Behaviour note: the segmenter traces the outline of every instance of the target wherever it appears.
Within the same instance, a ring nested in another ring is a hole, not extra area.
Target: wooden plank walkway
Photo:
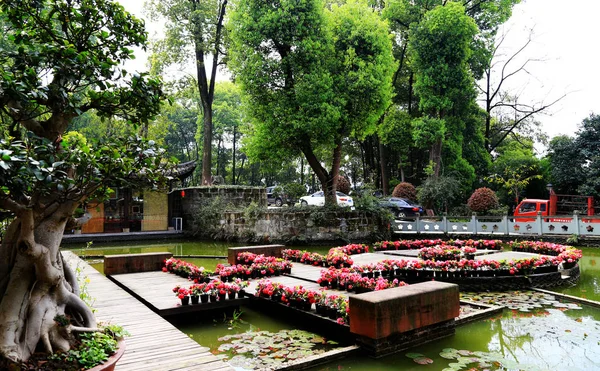
[[[126,351],[116,367],[116,371],[141,371],[150,370],[154,371],[189,370],[234,370],[231,366],[209,352],[209,348],[201,346],[137,300],[90,266],[71,252],[63,251],[64,258],[73,268],[80,267],[82,276],[87,276],[90,281],[86,288],[95,301],[94,305],[96,318],[102,322],[108,322],[120,325],[132,335],[126,338]]]
[[[209,303],[194,305],[181,305],[181,300],[176,297],[172,290],[175,286],[188,287],[193,283],[187,279],[170,273],[159,271],[124,274],[113,275],[108,278],[151,309],[163,317],[178,314],[198,312],[233,307],[237,307],[244,304],[247,298],[221,301],[214,303]]]

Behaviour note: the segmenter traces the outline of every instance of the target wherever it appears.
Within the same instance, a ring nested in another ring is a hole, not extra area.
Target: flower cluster
[[[427,239],[423,240],[417,240],[411,241],[407,240],[399,241],[384,241],[378,242],[373,245],[374,250],[378,251],[393,250],[410,250],[421,249],[425,247],[442,246],[456,247],[460,248],[465,247],[473,247],[480,249],[501,250],[503,246],[503,242],[499,240],[452,240],[444,241],[440,239],[431,240]]]
[[[273,282],[267,279],[264,279],[258,282],[255,296],[270,299],[288,306],[308,311],[312,310],[313,303],[318,314],[328,316],[339,324],[348,324],[349,318],[349,308],[348,299],[344,296],[332,294],[326,294],[323,292],[308,289],[300,285],[292,287],[286,286],[280,283]]]
[[[170,258],[165,260],[164,264],[165,266],[161,269],[165,272],[169,272],[194,281],[199,282],[207,281],[210,278],[208,277],[214,273],[208,270],[203,267],[197,267],[196,265],[174,258]]]
[[[193,296],[200,296],[205,295],[212,296],[229,294],[231,298],[232,295],[240,292],[248,286],[248,282],[243,281],[239,279],[234,282],[229,283],[227,282],[223,282],[217,278],[207,283],[205,282],[193,284],[187,288],[181,288],[179,285],[172,289],[180,299],[188,295]]]
[[[237,254],[236,263],[245,265],[249,265],[252,264],[257,256],[257,254],[250,252],[242,252]]]
[[[419,250],[418,257],[424,260],[433,260],[440,261],[455,260],[459,260],[461,256],[461,251],[459,248],[443,245],[437,245],[432,247],[424,247]]]
[[[569,246],[551,243],[547,242],[535,241],[511,241],[510,245],[513,251],[527,252],[548,255],[557,256],[566,251],[574,249],[573,247]]]
[[[223,281],[230,281],[237,277],[248,279],[252,278],[279,275],[283,273],[291,273],[291,263],[280,258],[270,257],[266,257],[263,255],[252,254],[254,255],[248,260],[253,262],[248,265],[239,264],[230,266],[222,264],[217,265],[215,273],[218,274]]]
[[[186,288],[183,288],[178,285],[177,286],[172,289],[174,290],[172,290],[179,299],[183,299],[190,294],[190,290]]]
[[[476,253],[477,249],[474,247],[468,246],[466,246],[460,249],[463,255],[472,254]]]
[[[304,250],[299,250],[285,249],[282,253],[284,259],[295,262],[299,262],[316,266],[333,266],[338,267],[347,266],[351,266],[353,262],[349,255],[365,253],[369,251],[369,246],[362,244],[351,244],[330,249],[326,257],[318,253]]]
[[[349,255],[340,248],[331,248],[326,258],[327,264],[328,266],[332,266],[336,268],[348,267],[352,266],[353,262]]]
[[[339,249],[345,253],[349,255],[360,254],[369,252],[369,246],[362,244],[349,244],[344,246],[335,248],[333,249]]]

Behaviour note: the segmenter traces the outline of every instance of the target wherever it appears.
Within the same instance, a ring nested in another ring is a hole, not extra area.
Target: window
[[[536,210],[536,203],[525,203],[523,204],[522,204],[519,210],[519,212],[523,213],[524,212],[535,212]]]

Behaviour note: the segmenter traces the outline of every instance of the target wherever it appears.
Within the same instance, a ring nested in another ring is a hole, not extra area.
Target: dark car
[[[397,218],[412,218],[424,215],[425,211],[422,206],[418,205],[407,199],[402,198],[390,197],[380,201],[381,206],[389,209],[393,214]]]
[[[271,186],[266,188],[267,200],[267,205],[274,205],[280,208],[284,204],[293,205],[295,200],[290,199],[284,192],[282,186]]]

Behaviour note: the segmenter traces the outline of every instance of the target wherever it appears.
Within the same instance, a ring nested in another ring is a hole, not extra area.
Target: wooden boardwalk
[[[214,303],[210,303],[194,305],[181,305],[181,300],[176,297],[172,290],[175,286],[188,287],[193,283],[187,279],[170,273],[159,271],[124,274],[113,275],[109,278],[122,288],[155,312],[164,317],[165,316],[219,309],[233,307],[237,307],[247,301],[247,298],[221,301]]]
[[[94,306],[97,319],[102,322],[108,322],[120,325],[132,335],[126,338],[126,351],[116,367],[116,371],[141,371],[150,370],[154,371],[187,370],[234,370],[231,366],[209,352],[209,348],[201,346],[137,300],[90,266],[71,252],[66,251],[62,252],[67,262],[74,268],[79,267],[82,275],[89,278],[87,289],[89,293],[95,300]]]

